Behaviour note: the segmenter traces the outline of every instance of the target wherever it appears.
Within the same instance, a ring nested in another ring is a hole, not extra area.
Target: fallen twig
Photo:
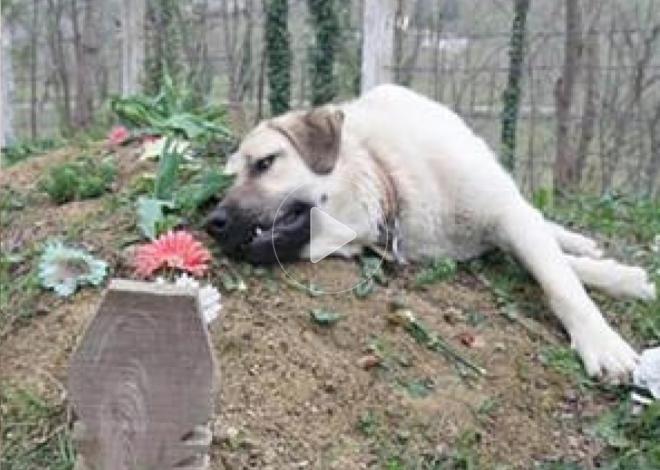
[[[418,342],[422,344],[431,350],[441,353],[448,359],[467,367],[481,376],[486,376],[488,371],[464,356],[443,339],[433,332],[428,329],[424,324],[420,323],[411,311],[407,309],[398,309],[391,312],[388,317],[392,322],[403,326],[408,333]]]

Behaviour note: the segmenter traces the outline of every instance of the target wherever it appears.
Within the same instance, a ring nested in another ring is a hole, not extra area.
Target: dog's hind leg
[[[651,300],[655,298],[655,286],[649,280],[647,274],[642,268],[625,265],[610,259],[602,259],[603,253],[598,247],[595,241],[578,233],[571,231],[560,225],[553,222],[545,221],[565,254],[568,261],[575,272],[583,283],[601,290],[615,297],[628,297],[646,300]]]
[[[601,258],[603,254],[596,241],[578,233],[571,231],[564,227],[556,223],[546,220],[546,224],[562,249],[565,253],[582,257]]]
[[[583,283],[601,290],[615,297],[630,297],[645,300],[653,300],[656,294],[654,284],[649,281],[647,274],[642,268],[624,265],[614,260],[608,259],[594,259],[586,257],[578,257],[570,255],[565,255],[571,267]]]
[[[560,320],[571,337],[572,345],[579,354],[589,375],[606,375],[615,380],[625,379],[634,368],[637,360],[637,354],[606,321],[586,291],[555,238],[547,227],[542,215],[524,200],[520,199],[511,203],[497,216],[495,242],[504,249],[510,250],[528,269],[540,284],[548,299],[552,310]]]

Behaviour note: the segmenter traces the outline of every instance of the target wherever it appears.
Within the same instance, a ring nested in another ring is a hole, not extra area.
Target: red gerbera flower
[[[208,250],[188,233],[184,231],[178,231],[166,233],[151,243],[137,248],[134,264],[136,273],[142,277],[148,277],[161,268],[170,268],[181,271],[185,271],[197,276],[203,275],[207,269],[211,256]]]
[[[129,139],[130,133],[125,127],[121,126],[114,126],[110,131],[108,135],[108,142],[113,146],[119,146],[125,143],[125,141]]]

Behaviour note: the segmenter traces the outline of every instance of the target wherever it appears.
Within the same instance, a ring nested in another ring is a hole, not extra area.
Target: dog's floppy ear
[[[311,170],[318,174],[328,174],[333,171],[339,154],[341,142],[341,135],[344,118],[343,112],[327,105],[310,111],[296,118],[287,128],[287,136]]]

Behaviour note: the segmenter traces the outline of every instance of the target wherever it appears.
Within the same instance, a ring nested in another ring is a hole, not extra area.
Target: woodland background
[[[388,71],[394,80],[454,108],[500,153],[528,195],[554,189],[656,195],[660,187],[660,2],[652,0],[386,0],[374,6],[394,10],[393,49]],[[191,90],[199,101],[225,105],[237,136],[261,118],[292,108],[355,97],[360,91],[362,59],[374,51],[362,51],[364,0],[2,0],[2,89],[3,147],[28,140],[56,139],[107,128],[112,119],[108,104],[110,97],[157,93],[165,78]],[[517,130],[511,142],[511,109]]]

